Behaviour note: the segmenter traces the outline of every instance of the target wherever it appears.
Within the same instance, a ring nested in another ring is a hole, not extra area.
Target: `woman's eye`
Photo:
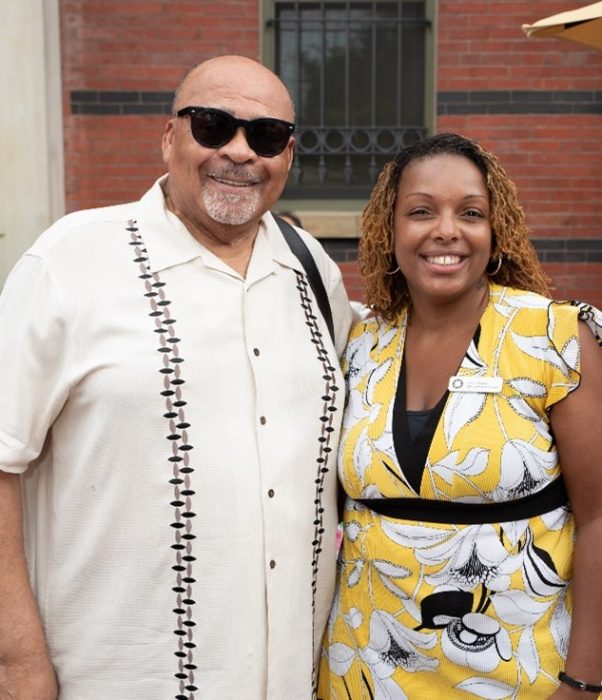
[[[478,210],[473,209],[469,209],[463,214],[466,216],[470,218],[483,218],[483,213]]]
[[[410,216],[416,216],[427,215],[431,212],[425,208],[420,207],[412,210],[409,213]]]

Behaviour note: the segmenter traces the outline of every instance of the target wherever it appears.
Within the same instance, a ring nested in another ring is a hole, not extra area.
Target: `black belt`
[[[467,524],[494,523],[521,520],[544,514],[569,503],[563,477],[559,476],[538,492],[521,498],[503,502],[483,503],[465,503],[454,501],[414,498],[355,499],[359,503],[386,517],[408,520],[452,524]]]

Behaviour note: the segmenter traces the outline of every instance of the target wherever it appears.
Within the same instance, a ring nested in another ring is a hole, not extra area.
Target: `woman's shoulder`
[[[559,326],[565,328],[566,332],[573,333],[577,326],[578,310],[569,302],[558,301],[534,292],[497,285],[491,285],[490,298],[497,317],[503,319],[504,326],[508,323],[514,332],[523,332],[529,335],[549,335],[550,327]]]
[[[375,315],[363,318],[352,327],[349,337],[349,342],[362,338],[367,340],[374,339],[380,339],[384,337],[388,337],[398,332],[404,320],[405,312],[403,312],[392,322],[385,321],[381,316]]]
[[[559,375],[551,378],[561,384],[569,377],[577,386],[580,363],[580,322],[584,322],[602,347],[602,313],[591,305],[582,302],[550,299],[535,293],[506,287],[492,286],[492,303],[496,313],[487,329],[499,339],[495,343],[502,343],[504,350],[510,352],[510,356],[519,358],[521,363],[527,360],[539,364],[547,374]]]
[[[511,287],[494,284],[490,284],[490,297],[495,307],[499,310],[506,308],[516,311],[524,309],[536,311],[547,311],[553,300],[538,293]]]
[[[549,298],[533,292],[492,284],[491,289],[491,298],[495,309],[504,316],[510,316],[516,320],[516,324],[523,322],[529,324],[534,332],[538,331],[549,336],[556,334],[574,336],[577,331],[577,325],[579,321],[584,322],[598,341],[602,345],[602,312],[594,306],[588,303],[575,300],[561,300]]]
[[[375,316],[362,320],[353,326],[348,341],[346,352],[348,360],[356,359],[362,357],[366,360],[370,357],[374,360],[381,360],[395,352],[396,343],[403,321],[403,314],[392,323],[386,321],[379,316]]]

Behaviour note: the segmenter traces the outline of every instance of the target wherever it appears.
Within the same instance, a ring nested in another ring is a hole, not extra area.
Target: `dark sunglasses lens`
[[[211,148],[219,148],[228,142],[232,137],[236,129],[236,125],[232,117],[228,114],[224,112],[209,110],[202,110],[191,115],[191,127],[193,136],[197,142],[206,147]]]
[[[251,122],[247,128],[247,136],[249,144],[258,155],[270,157],[277,155],[282,152],[288,143],[290,136],[290,130],[286,123],[270,119],[259,119]]]

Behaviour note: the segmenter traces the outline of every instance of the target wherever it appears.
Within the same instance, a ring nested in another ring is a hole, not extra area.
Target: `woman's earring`
[[[497,275],[501,268],[503,257],[501,254],[498,254],[497,260],[497,264],[494,270],[490,270],[488,269],[490,265],[493,261],[493,259],[489,260],[485,270],[486,274],[490,277]]]
[[[394,270],[385,272],[386,275],[391,275],[391,276],[396,274],[401,271],[398,265]]]

